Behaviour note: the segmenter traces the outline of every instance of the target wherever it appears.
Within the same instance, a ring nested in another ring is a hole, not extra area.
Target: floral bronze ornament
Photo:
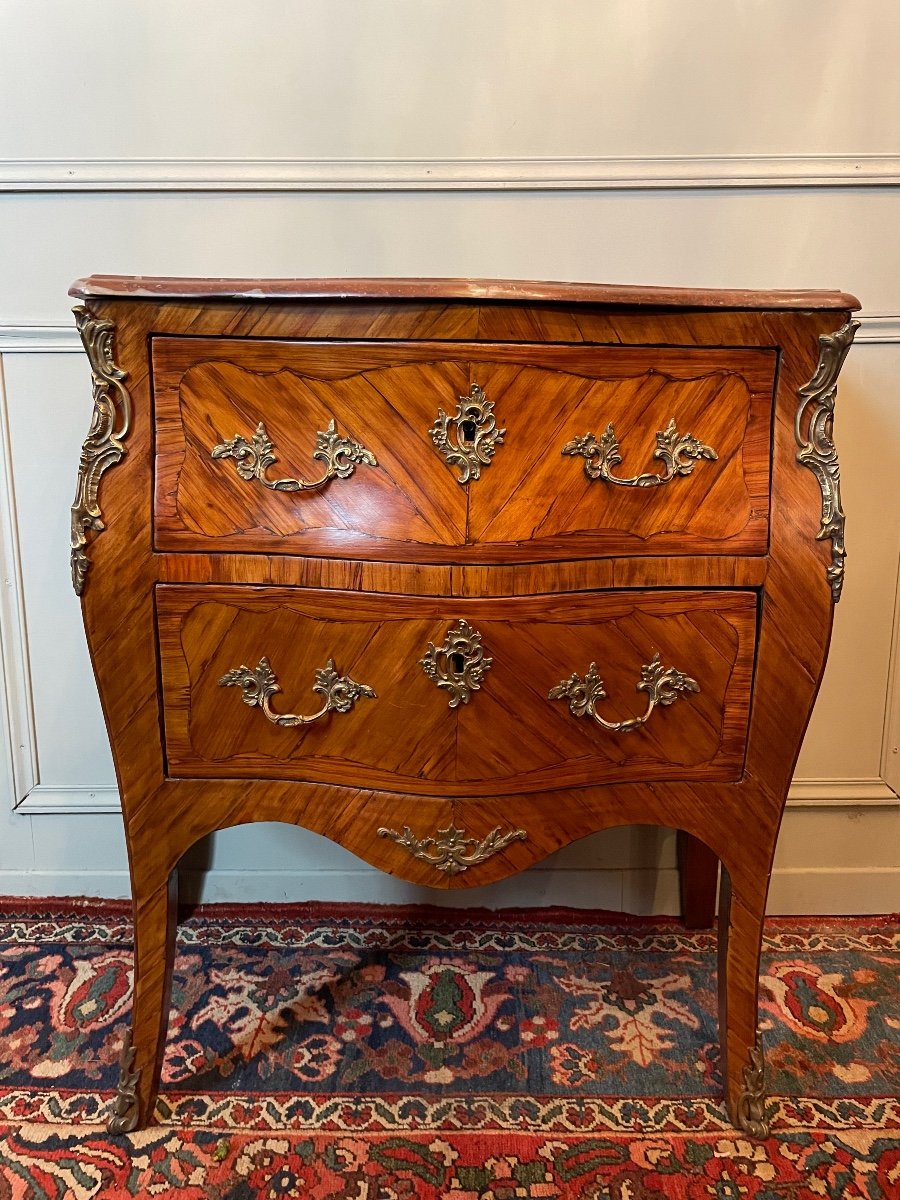
[[[839,459],[832,437],[833,419],[838,377],[859,325],[859,321],[850,321],[834,333],[819,336],[819,357],[816,369],[810,382],[798,390],[800,399],[795,418],[795,438],[798,446],[797,461],[811,469],[818,480],[822,495],[821,525],[816,539],[831,539],[832,561],[826,572],[834,604],[840,600],[843,584],[846,553],[844,537],[845,517],[841,504]],[[802,430],[803,416],[812,404],[807,433]]]
[[[483,862],[515,841],[528,839],[526,830],[518,829],[502,833],[499,827],[495,827],[481,840],[472,837],[467,838],[464,831],[452,824],[446,828],[437,830],[437,837],[418,838],[407,825],[399,832],[383,827],[377,830],[378,836],[389,838],[410,852],[412,856],[427,863],[446,874],[455,875]]]
[[[483,390],[477,383],[473,383],[467,396],[458,397],[456,414],[451,417],[443,409],[439,409],[437,419],[429,431],[432,441],[449,465],[458,467],[460,471],[458,482],[463,485],[480,478],[481,468],[489,465],[497,448],[503,441],[506,430],[497,428],[493,402],[487,400]]]
[[[646,723],[657,706],[666,707],[674,703],[680,694],[700,692],[699,683],[676,668],[664,668],[657,652],[650,663],[642,666],[640,679],[636,686],[636,691],[648,693],[648,705],[643,715],[620,722],[608,722],[596,712],[595,705],[607,697],[596,663],[591,663],[584,678],[575,673],[549,691],[548,700],[567,699],[571,712],[575,717],[589,716],[606,730],[618,733],[626,733],[637,729]]]
[[[267,469],[278,460],[264,423],[260,421],[250,440],[238,435],[214,447],[210,454],[213,459],[234,458],[239,477],[249,482],[257,481],[270,490],[289,493],[294,493],[318,489],[334,478],[347,478],[352,475],[357,465],[378,466],[375,456],[358,442],[337,432],[334,419],[325,431],[317,431],[313,458],[326,464],[322,477],[312,481],[290,478],[271,480],[266,477]]]
[[[133,1066],[135,1054],[131,1031],[127,1029],[120,1054],[119,1069],[119,1080],[110,1116],[107,1123],[107,1129],[110,1134],[118,1136],[134,1131],[138,1125],[139,1109],[137,1095],[137,1089],[140,1071],[135,1071]]]
[[[76,325],[91,366],[93,383],[93,411],[90,428],[81,450],[74,503],[71,507],[70,558],[72,583],[76,594],[82,595],[90,562],[87,553],[87,532],[99,533],[105,529],[98,501],[99,479],[107,469],[120,461],[126,452],[123,443],[130,429],[132,414],[130,394],[124,383],[127,376],[114,362],[115,325],[111,320],[94,318],[83,305],[73,308]]]
[[[697,459],[718,460],[717,452],[689,433],[683,435],[678,434],[674,417],[663,430],[656,433],[656,448],[652,456],[662,461],[664,468],[662,475],[650,472],[627,478],[614,475],[612,470],[622,462],[619,443],[612,424],[608,425],[599,439],[591,432],[575,438],[562,447],[561,454],[569,456],[581,456],[585,459],[584,470],[587,477],[592,480],[598,479],[621,486],[647,488],[661,486],[677,477],[691,475]]]
[[[765,1138],[769,1136],[770,1128],[765,1112],[766,1099],[764,1085],[764,1059],[758,1034],[756,1043],[749,1051],[748,1062],[744,1068],[742,1076],[742,1090],[737,1099],[735,1118],[735,1122],[742,1131],[755,1138]]]
[[[329,712],[348,713],[358,699],[377,697],[372,687],[358,683],[348,676],[339,676],[334,669],[333,661],[329,659],[325,667],[316,671],[313,691],[324,696],[325,702],[319,711],[309,716],[290,714],[276,714],[270,707],[271,698],[282,690],[267,658],[263,657],[255,670],[243,665],[229,671],[219,679],[219,686],[235,686],[241,688],[243,702],[251,707],[258,706],[269,721],[278,726],[289,727],[307,725],[323,717]]]
[[[481,633],[470,626],[465,619],[461,619],[448,631],[440,648],[429,642],[428,648],[420,663],[426,675],[433,680],[439,688],[447,689],[451,694],[449,708],[456,708],[461,703],[468,703],[472,692],[479,690],[485,672],[491,668],[494,659],[485,656]]]

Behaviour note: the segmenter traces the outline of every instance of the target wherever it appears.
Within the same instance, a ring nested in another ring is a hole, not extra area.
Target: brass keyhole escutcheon
[[[506,430],[498,427],[493,411],[493,402],[487,399],[481,386],[476,382],[471,385],[468,396],[459,396],[455,415],[451,416],[441,408],[434,424],[429,431],[433,443],[449,465],[459,468],[458,482],[463,485],[480,478],[482,467],[489,466],[498,445],[503,442]]]
[[[447,689],[452,694],[448,706],[453,709],[461,703],[468,703],[472,692],[480,689],[484,674],[492,665],[493,659],[485,656],[481,633],[470,626],[465,619],[461,619],[448,630],[443,643],[439,647],[430,641],[428,648],[420,663],[427,676],[433,680],[439,688]]]

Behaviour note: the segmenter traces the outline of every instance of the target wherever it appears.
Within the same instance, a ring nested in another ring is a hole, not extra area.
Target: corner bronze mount
[[[749,1060],[743,1071],[742,1078],[743,1087],[736,1104],[735,1121],[739,1128],[750,1136],[756,1138],[769,1137],[770,1127],[765,1115],[764,1064],[762,1049],[758,1035],[756,1043],[749,1051]]]
[[[826,572],[834,604],[840,600],[843,584],[846,553],[844,536],[845,518],[841,503],[839,459],[833,439],[833,420],[838,377],[860,323],[854,320],[848,322],[834,333],[819,336],[819,358],[812,380],[798,391],[800,399],[795,418],[795,438],[798,446],[797,461],[812,470],[819,482],[822,494],[821,525],[816,539],[831,539],[832,561]],[[812,404],[806,436],[801,429],[804,415]]]
[[[98,501],[99,480],[104,471],[119,462],[126,452],[123,442],[130,429],[132,410],[130,394],[124,384],[127,375],[114,362],[115,325],[111,320],[94,318],[83,305],[73,308],[76,325],[91,366],[93,381],[93,412],[89,432],[82,446],[74,501],[71,507],[70,558],[72,582],[76,594],[82,595],[90,562],[86,551],[88,530],[97,533],[105,529]]]
[[[499,826],[494,828],[481,840],[465,837],[465,831],[452,824],[445,828],[437,830],[437,837],[418,838],[407,825],[399,832],[381,826],[377,831],[378,836],[389,838],[410,852],[412,856],[433,866],[438,870],[450,875],[455,875],[464,872],[470,867],[479,864],[518,840],[527,840],[526,830],[518,829],[502,833]]]
[[[498,445],[503,442],[506,430],[498,429],[492,402],[487,399],[483,390],[477,382],[472,382],[468,396],[459,396],[455,415],[451,417],[442,408],[438,410],[438,416],[429,432],[433,443],[449,465],[458,467],[460,471],[458,481],[462,486],[480,478],[482,466],[489,466]],[[453,428],[452,440],[450,430],[451,424]]]
[[[139,1111],[137,1096],[137,1089],[140,1072],[133,1069],[135,1050],[132,1043],[132,1034],[129,1028],[125,1034],[119,1061],[120,1075],[111,1114],[107,1123],[107,1130],[112,1135],[122,1135],[134,1131],[138,1125]]]

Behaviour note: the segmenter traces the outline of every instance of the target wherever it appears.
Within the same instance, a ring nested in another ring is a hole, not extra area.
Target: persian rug
[[[773,920],[766,926],[760,1011],[773,1135],[755,1142],[731,1128],[720,1100],[714,933],[685,931],[677,922],[570,910],[479,910],[310,904],[278,908],[206,908],[181,924],[166,1057],[156,1125],[124,1139],[110,1139],[101,1123],[117,1082],[117,1057],[129,1016],[133,964],[129,908],[115,903],[0,902],[0,1200],[93,1200],[97,1197],[156,1197],[160,1200],[275,1200],[282,1198],[510,1200],[564,1197],[605,1200],[893,1200],[900,1197],[900,928],[892,918]]]

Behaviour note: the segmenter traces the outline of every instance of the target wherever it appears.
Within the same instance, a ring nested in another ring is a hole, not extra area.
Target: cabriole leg
[[[700,840],[681,830],[677,830],[677,848],[682,921],[688,929],[710,928],[714,923],[716,891],[718,879],[718,859],[715,853]]]
[[[110,1134],[129,1133],[149,1122],[153,1115],[164,1053],[169,1013],[177,904],[177,874],[174,870],[166,882],[142,898],[135,892],[134,909],[134,935],[135,977],[131,1029],[126,1033],[120,1063],[120,1078],[108,1126]]]
[[[767,1137],[770,1131],[765,1114],[766,1103],[762,1052],[758,1031],[758,998],[760,953],[766,895],[765,882],[750,882],[746,890],[734,891],[727,869],[723,865],[720,892],[718,954],[719,1026],[728,1113],[735,1126],[752,1137]]]

